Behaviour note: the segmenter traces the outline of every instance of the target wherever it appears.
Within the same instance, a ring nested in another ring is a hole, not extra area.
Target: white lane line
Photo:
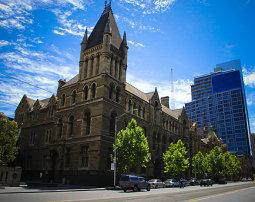
[[[225,192],[223,193],[210,195],[210,196],[202,197],[194,198],[186,201],[192,202],[204,200],[220,196],[227,195],[241,191],[252,189],[254,189],[255,187],[247,187],[249,188],[245,188],[231,191]]]

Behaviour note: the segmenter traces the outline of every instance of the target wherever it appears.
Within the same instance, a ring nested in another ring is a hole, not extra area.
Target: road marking
[[[202,197],[194,198],[187,201],[192,202],[204,200],[220,196],[227,195],[241,191],[247,190],[250,189],[254,189],[255,187],[250,187],[246,188],[235,190],[222,193],[218,194],[210,195],[211,196]]]

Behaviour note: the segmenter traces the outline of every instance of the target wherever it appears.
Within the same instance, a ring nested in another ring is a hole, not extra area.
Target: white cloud
[[[120,0],[120,2],[127,4],[133,5],[134,6],[142,10],[143,12],[143,14],[148,14],[162,12],[167,10],[174,4],[176,0]]]
[[[243,68],[243,78],[245,85],[253,88],[255,87],[255,70],[254,68],[249,71],[245,68]]]
[[[81,10],[85,10],[85,6],[86,6],[92,3],[92,0],[17,0],[4,0],[4,1],[0,3],[0,26],[7,29],[14,29],[12,28],[23,30],[27,24],[31,24],[33,23],[33,19],[31,14],[33,10],[35,10],[39,8],[58,8],[58,7],[63,9],[64,6],[71,6],[72,11],[73,10],[79,9]]]
[[[55,28],[53,31],[55,34],[62,35],[69,34],[77,36],[83,36],[86,29],[87,28],[90,33],[93,29],[93,27],[85,26],[81,24],[77,21],[75,20],[69,19],[72,14],[72,11],[70,11],[64,12],[58,9],[56,9],[52,11],[55,14],[60,25],[60,26]]]
[[[155,90],[155,87],[157,87],[160,97],[166,96],[170,96],[171,99],[171,87],[169,82],[167,81],[161,81],[159,82],[157,81],[140,79],[135,76],[128,74],[127,77],[127,81],[131,84],[138,88],[140,90],[146,93],[147,92],[151,92]],[[184,104],[191,101],[191,90],[190,85],[193,83],[188,79],[186,80],[178,80],[174,81],[174,96],[175,108],[180,108],[184,106]]]
[[[137,47],[146,47],[141,43],[137,42],[129,40],[130,41],[127,41],[129,45],[130,45]]]
[[[143,30],[147,31],[156,32],[160,32],[160,29],[149,25],[143,25],[143,24],[138,22],[138,21],[131,20],[131,19],[124,16],[117,15],[119,16],[116,19],[124,23],[131,28],[136,30],[137,31],[145,31]]]
[[[255,105],[255,93],[251,93],[246,96],[247,104],[250,105]]]
[[[4,40],[0,40],[0,47],[5,46],[7,46],[11,43],[9,42]]]

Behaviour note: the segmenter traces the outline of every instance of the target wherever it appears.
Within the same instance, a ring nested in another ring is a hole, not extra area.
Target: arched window
[[[120,100],[120,93],[121,91],[119,87],[117,87],[116,92],[116,102],[119,102]]]
[[[88,111],[87,110],[84,114],[84,134],[89,135],[91,130],[91,113]]]
[[[96,95],[96,85],[94,82],[91,87],[91,98],[94,99]]]
[[[108,125],[110,125],[109,129],[110,135],[114,136],[115,130],[115,123],[117,115],[116,112],[112,112],[110,118],[110,124]]]
[[[63,121],[64,120],[60,119],[58,121],[58,134],[59,138],[61,138],[63,129]]]
[[[66,99],[66,95],[64,94],[62,94],[61,101],[61,106],[64,106],[65,104]]]
[[[113,95],[115,87],[113,83],[110,84],[109,93],[109,99],[112,99],[113,97]]]
[[[69,123],[68,121],[69,127],[69,136],[72,136],[74,131],[74,116],[70,116],[69,119]]]
[[[133,108],[133,114],[136,114],[137,115],[136,103],[134,103]]]
[[[83,90],[84,96],[84,100],[88,100],[88,96],[89,90],[88,86],[85,86]]]
[[[131,112],[132,110],[132,102],[133,101],[129,100],[128,107],[128,111]]]
[[[138,116],[142,117],[142,109],[140,105],[139,104],[138,111]]]
[[[72,104],[75,104],[76,102],[76,92],[75,89],[72,93],[72,97],[71,95],[72,99]]]

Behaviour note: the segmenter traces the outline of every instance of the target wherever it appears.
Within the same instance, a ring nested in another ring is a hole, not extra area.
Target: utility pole
[[[171,67],[171,77],[170,82],[171,88],[171,92],[170,96],[172,97],[170,97],[171,103],[171,109],[174,110],[175,108],[174,92],[174,88],[173,77],[173,70]]]

